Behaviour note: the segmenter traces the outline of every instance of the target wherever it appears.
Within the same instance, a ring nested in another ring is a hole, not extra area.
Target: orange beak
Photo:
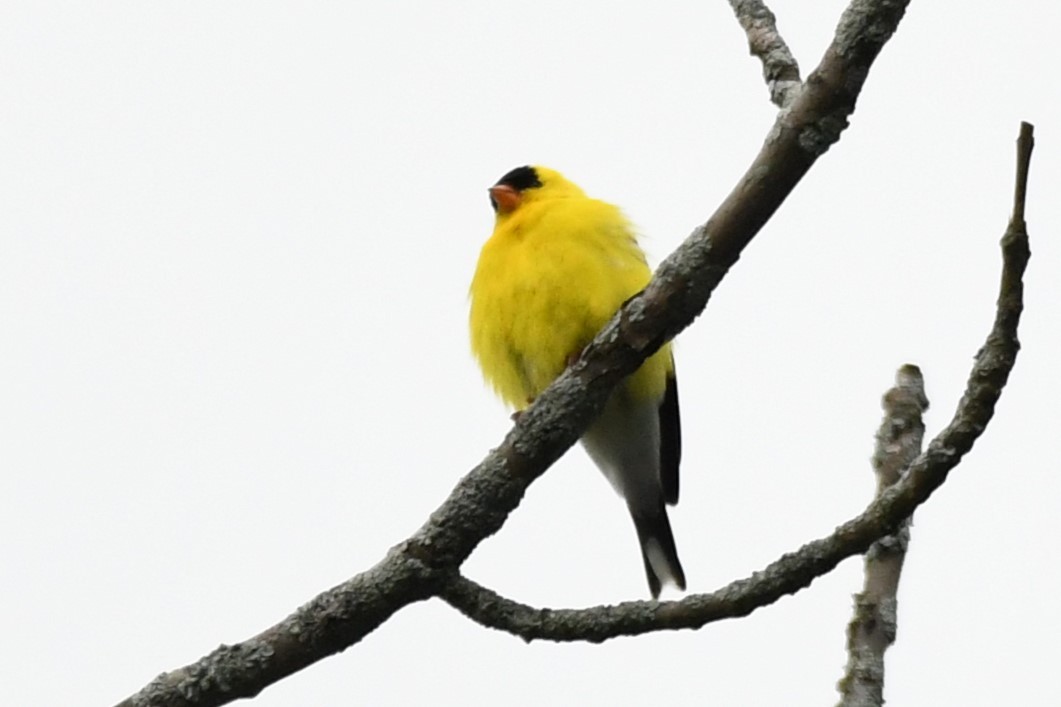
[[[508,213],[516,209],[521,204],[521,196],[519,192],[507,185],[495,185],[488,190],[492,201],[498,213]]]

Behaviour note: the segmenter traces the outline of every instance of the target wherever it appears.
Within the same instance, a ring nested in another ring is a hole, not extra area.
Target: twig
[[[780,108],[785,108],[794,101],[802,86],[798,64],[776,27],[776,17],[761,0],[730,0],[731,6],[748,39],[750,53],[761,60],[763,67],[763,75],[770,93],[771,101]]]
[[[865,555],[864,588],[855,598],[855,610],[847,632],[848,666],[838,686],[841,695],[840,707],[879,707],[883,706],[884,653],[894,641],[897,627],[897,590],[909,541],[910,517],[899,525],[898,530],[875,541]],[[916,366],[906,364],[896,373],[896,386],[887,392],[882,402],[885,414],[878,432],[873,464],[877,479],[877,496],[901,479],[902,473],[920,453],[924,431],[922,415],[928,406],[922,374]]]
[[[1015,183],[1014,207],[1009,228],[1020,232],[1027,239],[1026,226],[1024,219],[1027,187],[1029,175],[1031,155],[1034,147],[1034,129],[1032,125],[1022,121],[1017,144],[1017,171]]]

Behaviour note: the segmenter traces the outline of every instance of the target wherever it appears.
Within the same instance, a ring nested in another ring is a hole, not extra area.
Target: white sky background
[[[725,1],[639,4],[540,1],[533,3],[5,3],[0,11],[0,559],[4,703],[15,705],[111,705],[159,674],[270,626],[317,593],[370,566],[415,529],[511,425],[474,366],[466,340],[467,286],[493,219],[484,190],[511,167],[531,162],[560,168],[592,194],[620,204],[640,227],[654,263],[671,251],[729,192],[760,147],[776,111]],[[869,460],[882,394],[903,362],[922,366],[930,399],[929,435],[948,421],[992,319],[1001,259],[997,245],[1011,208],[1015,140],[1021,118],[1038,127],[1027,213],[1032,240],[1021,355],[989,431],[918,516],[901,588],[899,641],[889,653],[886,695],[894,705],[1041,704],[1055,683],[1061,578],[1054,556],[1061,529],[1056,451],[1061,390],[1061,210],[1055,2],[915,3],[873,70],[849,129],[757,238],[678,346],[685,442],[681,503],[671,516],[691,591],[708,591],[755,570],[860,511],[873,493]],[[853,558],[806,590],[741,620],[597,645],[532,644],[476,626],[437,600],[405,609],[358,645],[264,691],[255,705],[610,704],[826,705],[834,703],[852,594],[861,587],[861,561]],[[469,575],[508,596],[540,606],[577,607],[648,597],[640,558],[627,512],[579,448],[532,486],[522,505],[464,566]],[[807,75],[823,54],[844,2],[773,2],[783,32]]]

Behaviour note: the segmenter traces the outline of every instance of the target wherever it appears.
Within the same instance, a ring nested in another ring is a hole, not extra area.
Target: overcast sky
[[[724,1],[653,2],[373,3],[5,2],[0,9],[0,601],[4,702],[13,705],[112,705],[157,675],[271,626],[317,593],[372,565],[416,528],[510,427],[506,411],[484,384],[468,349],[467,286],[493,219],[484,190],[513,166],[536,162],[560,169],[592,195],[620,204],[639,228],[653,263],[668,255],[729,193],[758,150],[776,114],[742,32]],[[709,591],[753,571],[858,513],[874,492],[869,462],[883,394],[901,363],[918,363],[927,378],[929,436],[947,423],[992,320],[1001,258],[997,246],[1011,207],[1015,138],[1022,118],[1038,127],[1027,215],[1032,242],[1021,355],[989,430],[940,491],[918,513],[900,594],[898,641],[888,655],[886,696],[893,705],[1041,704],[1056,687],[1061,489],[1056,450],[1061,421],[1061,169],[1056,49],[1061,8],[1046,0],[1014,3],[915,3],[873,69],[849,128],[762,231],[677,348],[685,444],[681,504],[670,515],[691,591]],[[844,662],[844,631],[862,568],[856,557],[800,593],[738,621],[587,646],[524,642],[473,624],[437,600],[407,608],[358,645],[264,691],[255,705],[556,704],[832,705]],[[536,484],[499,534],[483,543],[464,567],[469,576],[512,598],[540,606],[579,607],[648,597],[628,513],[580,448],[572,450]],[[806,75],[826,48],[844,2],[774,2],[772,7]]]

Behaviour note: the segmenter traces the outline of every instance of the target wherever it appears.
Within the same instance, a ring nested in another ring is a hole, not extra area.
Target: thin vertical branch
[[[875,541],[865,555],[865,579],[863,591],[855,595],[855,610],[847,632],[848,666],[838,686],[841,693],[840,707],[878,707],[883,704],[884,653],[895,640],[897,624],[897,591],[910,535],[910,518],[906,518],[894,532]],[[877,480],[877,498],[901,479],[906,469],[920,455],[925,428],[921,417],[928,407],[922,374],[916,366],[907,364],[897,371],[895,386],[885,394],[882,404],[885,414],[877,434],[873,465]]]

